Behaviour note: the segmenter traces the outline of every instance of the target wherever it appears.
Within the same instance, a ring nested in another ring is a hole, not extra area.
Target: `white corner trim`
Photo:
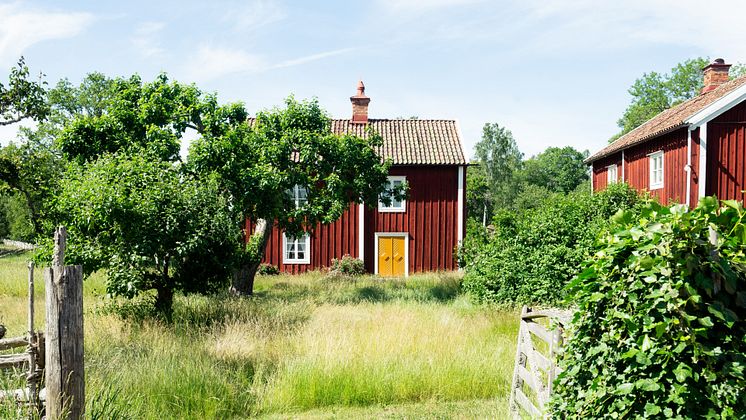
[[[699,128],[699,161],[698,192],[698,197],[700,198],[704,197],[706,193],[707,175],[707,123],[703,123]]]
[[[625,173],[625,151],[626,150],[622,149],[621,164],[621,181],[622,183],[626,182]]]
[[[458,231],[457,236],[459,245],[463,239],[464,215],[464,166],[458,166],[458,207],[457,212],[458,216]]]
[[[405,277],[409,277],[409,257],[410,253],[409,248],[409,232],[374,232],[374,274],[378,275],[379,271],[378,262],[379,258],[378,256],[379,252],[378,245],[379,241],[379,237],[401,237],[405,238]]]
[[[358,205],[358,256],[360,260],[365,261],[365,244],[364,235],[365,231],[364,227],[365,215],[365,206],[363,202]]]
[[[590,179],[591,194],[593,194],[595,192],[594,183],[594,178],[595,170],[594,172],[595,162],[592,162],[590,166],[589,165]]]
[[[690,205],[691,187],[692,179],[691,148],[692,142],[692,128],[690,127],[687,131],[687,149],[686,147],[687,158],[684,170],[686,174],[686,186],[685,190],[686,192],[685,203],[688,209]]]
[[[683,121],[695,127],[699,127],[716,118],[724,112],[746,99],[746,85],[743,85],[727,94],[686,119]]]

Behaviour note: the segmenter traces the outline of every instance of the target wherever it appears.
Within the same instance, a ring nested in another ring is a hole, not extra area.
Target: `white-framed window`
[[[649,176],[650,182],[650,190],[658,189],[663,188],[664,184],[664,155],[663,151],[658,151],[649,155],[649,168],[650,172]]]
[[[390,205],[386,206],[384,203],[379,201],[378,208],[379,212],[406,212],[406,199],[399,200],[392,198]],[[396,187],[397,187],[406,183],[406,176],[389,176],[387,182],[387,190],[391,190]]]
[[[611,165],[607,166],[607,184],[610,184],[615,183],[618,181],[617,172],[617,167],[616,163]]]
[[[287,191],[287,193],[290,198],[294,203],[296,208],[300,208],[307,203],[307,199],[308,191],[306,187],[296,184],[293,188]]]
[[[295,238],[286,236],[288,235],[283,232],[283,264],[310,264],[310,236],[307,234]]]

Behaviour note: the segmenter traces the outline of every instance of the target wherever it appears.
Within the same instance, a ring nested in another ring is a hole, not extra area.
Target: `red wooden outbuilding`
[[[368,119],[368,106],[370,99],[365,94],[365,86],[360,81],[356,95],[351,97],[353,111],[351,119],[332,119],[332,131],[339,134],[354,134],[361,137],[368,136],[366,128],[370,127],[382,136],[383,144],[378,151],[382,157],[392,159],[389,181],[393,185],[404,181],[408,186],[408,197],[401,201],[395,201],[388,206],[378,203],[371,206],[352,204],[336,222],[318,226],[301,239],[287,238],[278,228],[274,227],[263,262],[277,266],[283,273],[299,273],[330,266],[332,260],[348,255],[363,260],[367,272],[387,276],[405,276],[411,273],[457,269],[456,248],[465,235],[465,196],[467,160],[458,123],[454,120],[404,119]],[[293,191],[299,200],[305,199],[304,190]],[[247,220],[247,229],[252,228]]]
[[[744,200],[746,183],[746,76],[733,79],[728,78],[730,65],[718,58],[704,68],[704,87],[699,95],[662,112],[585,160],[592,168],[592,186],[594,191],[602,190],[611,182],[625,182],[639,190],[648,191],[664,204],[679,203],[695,207],[700,197],[714,195],[721,199]]]

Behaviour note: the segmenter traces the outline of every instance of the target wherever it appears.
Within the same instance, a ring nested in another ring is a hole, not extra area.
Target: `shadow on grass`
[[[279,300],[288,303],[305,300],[309,300],[317,304],[334,304],[338,305],[364,303],[371,303],[404,302],[408,301],[422,303],[434,302],[441,303],[447,303],[458,297],[461,292],[459,279],[452,277],[433,276],[422,279],[382,279],[367,277],[358,278],[352,277],[323,277],[314,279],[310,281],[280,281],[271,285],[266,289],[255,293],[255,298],[266,300]]]

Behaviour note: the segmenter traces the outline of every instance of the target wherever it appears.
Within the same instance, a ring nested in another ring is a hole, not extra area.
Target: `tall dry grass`
[[[166,419],[171,418],[238,418],[258,415],[323,417],[339,412],[350,418],[364,418],[366,412],[377,417],[433,415],[439,417],[457,417],[464,412],[491,418],[506,405],[517,330],[517,314],[474,305],[459,293],[459,276],[451,274],[421,275],[399,280],[329,278],[318,272],[303,276],[260,277],[257,281],[256,297],[239,299],[228,296],[176,296],[172,323],[165,323],[147,316],[151,301],[147,295],[134,301],[111,300],[104,296],[105,275],[98,273],[85,281],[85,318],[87,407],[90,418]],[[25,261],[24,256],[0,257],[0,322],[23,331],[26,322]],[[43,288],[37,288],[38,329],[43,325]]]

